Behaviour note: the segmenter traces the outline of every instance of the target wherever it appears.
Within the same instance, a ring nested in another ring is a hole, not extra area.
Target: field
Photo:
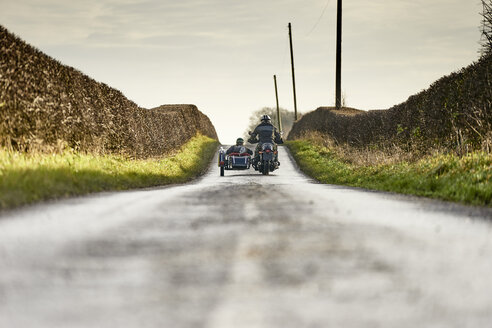
[[[6,209],[38,201],[85,194],[93,192],[138,188],[185,182],[202,173],[208,166],[218,144],[217,140],[201,135],[197,135],[188,142],[178,151],[172,155],[143,159],[131,159],[127,157],[116,155],[101,155],[79,152],[69,148],[57,153],[24,153],[0,149],[0,209]]]
[[[286,142],[301,169],[310,176],[323,183],[343,185],[422,196],[475,205],[492,206],[492,154],[478,151],[462,155],[437,153],[418,158],[412,158],[412,155],[395,149],[391,154],[382,151],[349,149],[342,147],[324,145],[318,139],[302,139]]]

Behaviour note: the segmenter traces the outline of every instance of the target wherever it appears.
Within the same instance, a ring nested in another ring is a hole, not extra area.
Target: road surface
[[[0,218],[0,327],[205,327],[216,328],[293,327],[401,327],[492,327],[492,212],[488,209],[464,207],[447,203],[364,190],[317,184],[298,172],[285,149],[280,149],[281,168],[270,176],[262,176],[254,171],[240,172],[227,171],[223,178],[214,164],[204,177],[193,183],[178,186],[126,192],[106,193],[42,204],[2,214]]]

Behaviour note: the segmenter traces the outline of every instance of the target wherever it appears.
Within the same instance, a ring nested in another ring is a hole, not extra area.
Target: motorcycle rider
[[[226,154],[237,153],[241,154],[243,153],[247,153],[251,155],[253,154],[253,151],[248,148],[244,146],[244,139],[242,138],[237,138],[236,143],[236,145],[231,146],[226,152]]]
[[[277,151],[277,144],[282,144],[283,142],[281,135],[277,130],[271,123],[271,119],[270,116],[265,114],[261,118],[261,122],[250,135],[251,136],[248,140],[248,142],[253,143],[258,143],[255,149],[255,155],[253,161],[253,165],[255,166],[259,159],[259,152],[263,143],[270,143],[274,144],[274,150]],[[278,161],[278,153],[275,159],[278,164],[280,164]]]

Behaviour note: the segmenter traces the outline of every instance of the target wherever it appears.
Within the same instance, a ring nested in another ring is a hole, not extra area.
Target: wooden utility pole
[[[277,84],[276,75],[274,75],[274,84],[275,88],[276,104],[277,113],[278,123],[279,132],[283,131],[282,130],[282,127],[280,111],[279,107],[278,94]]]
[[[342,29],[342,0],[338,0],[337,7],[337,29],[336,52],[336,109],[341,109],[342,105],[341,96],[341,61]]]
[[[297,112],[296,92],[295,78],[294,59],[293,54],[292,37],[291,24],[290,21],[288,25],[289,31],[290,50],[291,60],[292,80],[293,84],[293,88],[294,106],[294,119],[296,120],[298,119]]]

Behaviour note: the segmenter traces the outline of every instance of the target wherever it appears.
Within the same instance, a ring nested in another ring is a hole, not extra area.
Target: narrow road
[[[298,172],[284,148],[280,149],[281,168],[270,176],[262,176],[253,170],[245,172],[226,171],[226,176],[221,178],[215,164],[201,180],[186,185],[128,192],[107,193],[43,204],[3,214],[0,218],[0,327],[174,327],[246,328],[265,327],[297,328],[308,327],[420,327],[492,327],[492,211],[409,197],[315,183]]]

